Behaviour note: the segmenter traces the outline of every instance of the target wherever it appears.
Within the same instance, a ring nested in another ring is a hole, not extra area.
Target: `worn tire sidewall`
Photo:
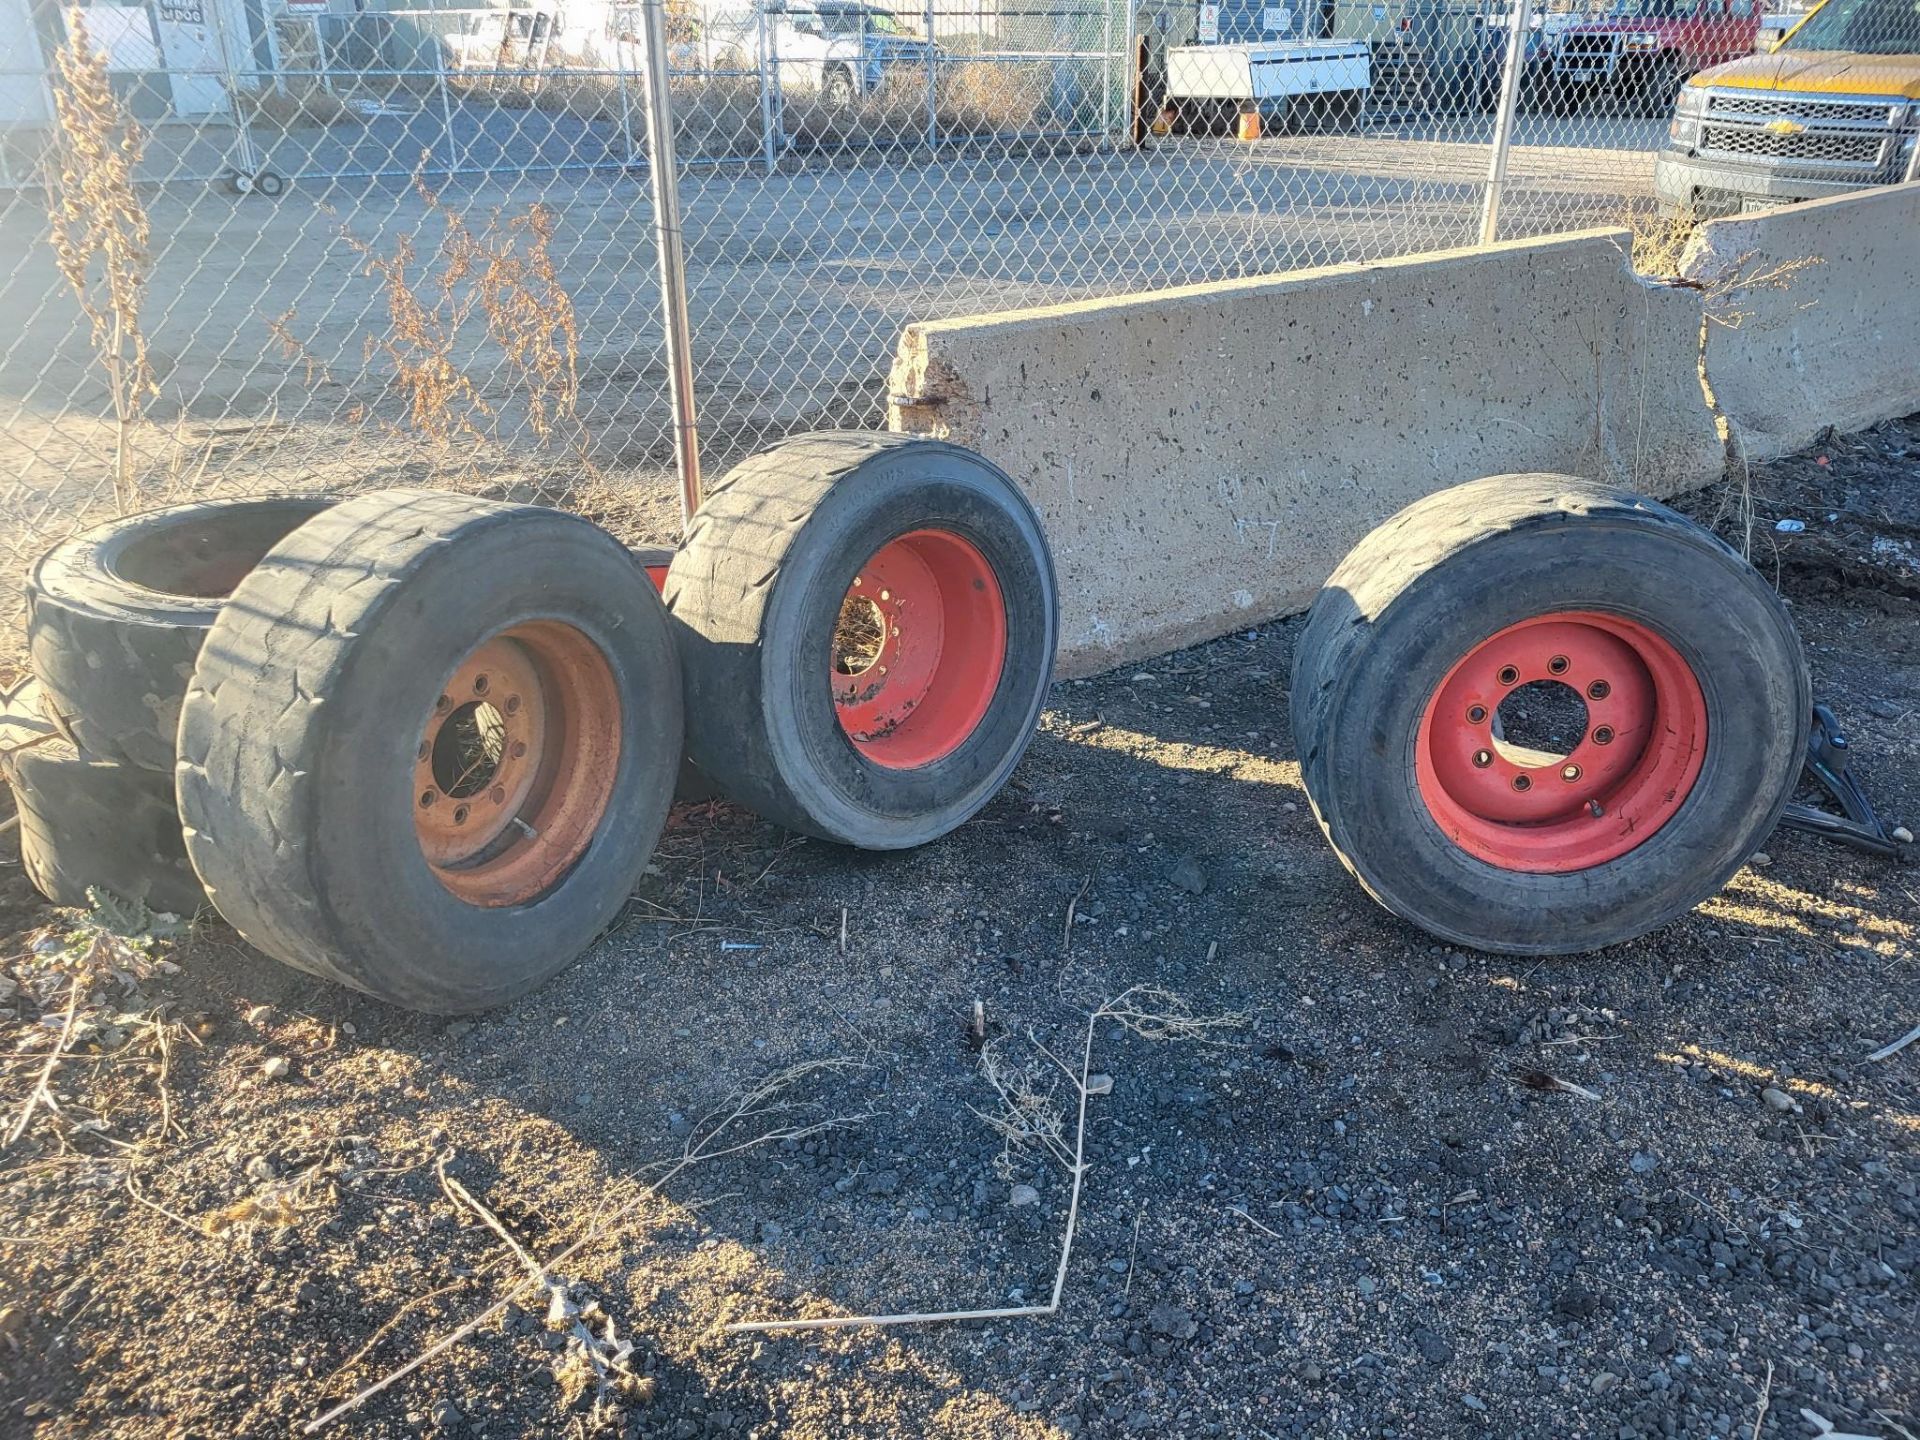
[[[621,910],[664,825],[681,750],[681,682],[663,610],[646,574],[616,542],[582,520],[515,515],[430,556],[401,584],[377,618],[378,635],[362,637],[323,703],[325,731],[313,754],[323,797],[312,818],[312,882],[342,966],[353,971],[363,955],[383,958],[365,977],[376,993],[416,992],[436,1008],[479,1009],[512,998],[569,964]],[[447,891],[424,859],[413,822],[415,744],[446,679],[473,648],[505,629],[536,620],[558,620],[583,632],[606,657],[621,703],[621,752],[605,815],[586,852],[550,891],[526,905],[492,908],[467,905]],[[658,623],[635,623],[635,615],[658,613]]]
[[[1710,537],[1600,516],[1541,519],[1469,544],[1411,583],[1379,615],[1355,665],[1334,679],[1310,743],[1330,747],[1314,803],[1331,841],[1355,873],[1391,911],[1455,942],[1515,953],[1565,953],[1591,949],[1638,934],[1692,908],[1722,887],[1776,823],[1802,763],[1811,703],[1805,661],[1784,607],[1753,570]],[[1499,630],[1543,613],[1584,610],[1619,614],[1665,637],[1694,672],[1707,705],[1707,743],[1699,778],[1674,815],[1647,842],[1606,864],[1560,875],[1509,871],[1480,861],[1447,839],[1418,794],[1414,765],[1419,723],[1429,699],[1458,658]]]
[[[788,791],[827,837],[874,850],[917,846],[949,831],[982,808],[1003,785],[1032,739],[1050,682],[1057,635],[1057,595],[1050,556],[1038,518],[1013,483],[980,459],[958,449],[929,447],[885,451],[840,481],[814,511],[774,583],[761,638],[762,717],[773,757]],[[841,727],[830,693],[831,645],[842,602],[859,568],[891,540],[922,528],[950,531],[974,545],[989,563],[1001,588],[1007,623],[1006,657],[993,698],[979,726],[950,754],[920,768],[888,769],[863,758]]]

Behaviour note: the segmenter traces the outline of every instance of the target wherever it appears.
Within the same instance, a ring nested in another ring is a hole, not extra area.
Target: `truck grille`
[[[1603,60],[1612,58],[1618,50],[1620,37],[1616,34],[1575,34],[1564,36],[1561,47],[1561,54],[1569,60]]]
[[[1884,101],[1790,93],[1709,90],[1701,137],[1700,153],[1747,160],[1763,159],[1809,170],[1858,174],[1869,178],[1890,163],[1896,131],[1893,123],[1895,107]]]

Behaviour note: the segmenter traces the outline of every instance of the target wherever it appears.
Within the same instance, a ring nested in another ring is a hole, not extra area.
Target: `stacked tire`
[[[206,902],[186,853],[174,793],[175,730],[194,661],[229,592],[274,543],[328,506],[324,499],[296,497],[175,506],[107,523],[54,547],[32,568],[26,588],[31,679],[6,697],[0,713],[0,767],[16,799],[23,867],[35,887],[58,905],[88,906],[90,890],[101,890],[159,911],[191,916]]]
[[[508,1001],[566,965],[618,915],[654,848],[675,792],[720,792],[795,830],[865,849],[905,849],[947,834],[997,794],[1033,735],[1052,669],[1058,604],[1050,558],[1035,514],[1008,477],[977,456],[941,442],[830,434],[799,437],[741,465],[717,487],[675,552],[629,551],[592,523],[559,511],[421,490],[182,506],[112,523],[49,551],[28,579],[33,683],[5,699],[0,751],[21,812],[22,854],[33,882],[56,903],[81,906],[98,890],[177,914],[210,907],[258,949],[287,964],[417,1010],[466,1012]],[[683,690],[695,716],[683,774]]]

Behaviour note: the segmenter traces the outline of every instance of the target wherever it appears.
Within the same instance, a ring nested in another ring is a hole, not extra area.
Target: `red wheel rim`
[[[857,573],[844,598],[830,664],[831,691],[841,727],[856,750],[871,763],[893,770],[925,766],[953,753],[974,732],[990,707],[1005,661],[1007,628],[1004,598],[991,566],[975,545],[950,531],[927,529],[906,533],[882,547]]]
[[[1416,780],[1423,803],[1448,838],[1472,856],[1506,870],[1563,874],[1604,864],[1648,841],[1679,810],[1699,776],[1708,735],[1705,697],[1691,668],[1669,642],[1649,629],[1619,616],[1590,612],[1557,612],[1505,628],[1471,650],[1441,681],[1422,716],[1416,746]],[[1565,756],[1527,750],[1495,737],[1494,720],[1502,701],[1520,687],[1539,681],[1555,681],[1574,689],[1587,707],[1587,728]]]

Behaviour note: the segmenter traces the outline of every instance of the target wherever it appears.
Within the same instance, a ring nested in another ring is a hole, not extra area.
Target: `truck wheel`
[[[836,109],[848,107],[854,104],[857,97],[852,75],[846,69],[837,67],[827,71],[823,76],[821,93],[823,102],[828,106]]]
[[[0,772],[12,790],[18,815],[21,863],[33,887],[58,906],[89,907],[88,889],[93,886],[161,912],[192,916],[206,901],[185,853],[170,775],[83,756],[41,717],[39,688],[30,681],[0,706]]]
[[[1643,76],[1639,97],[1642,115],[1654,118],[1665,118],[1672,114],[1681,91],[1685,85],[1688,73],[1678,56],[1661,55],[1650,62]]]
[[[797,437],[742,463],[707,497],[673,563],[666,592],[680,647],[688,704],[689,756],[727,796],[792,830],[865,849],[900,849],[935,840],[975,814],[1004,784],[1032,737],[1051,676],[1059,611],[1054,572],[1037,516],[1013,482],[985,459],[949,443],[888,435],[825,433]]]
[[[1707,532],[1664,506],[1611,487],[1560,475],[1513,475],[1475,481],[1418,501],[1377,529],[1344,558],[1315,603],[1297,653],[1292,685],[1293,723],[1306,788],[1322,827],[1345,865],[1386,909],[1448,941],[1511,954],[1577,953],[1635,937],[1692,908],[1722,887],[1772,830],[1802,768],[1812,699],[1805,661],[1783,604],[1748,564]]]
[[[584,520],[552,510],[418,491],[385,491],[351,499],[287,537],[240,585],[207,638],[182,710],[177,787],[188,852],[217,910],[252,944],[277,959],[405,1006],[444,1013],[482,1009],[516,997],[567,964],[620,910],[662,830],[681,748],[680,683],[663,606],[643,570],[613,538]]]
[[[48,716],[72,744],[94,757],[119,761],[172,775],[179,708],[199,649],[225,598],[268,550],[291,531],[334,503],[330,498],[289,498],[191,503],[109,522],[53,547],[34,565],[27,582],[29,651]]]

